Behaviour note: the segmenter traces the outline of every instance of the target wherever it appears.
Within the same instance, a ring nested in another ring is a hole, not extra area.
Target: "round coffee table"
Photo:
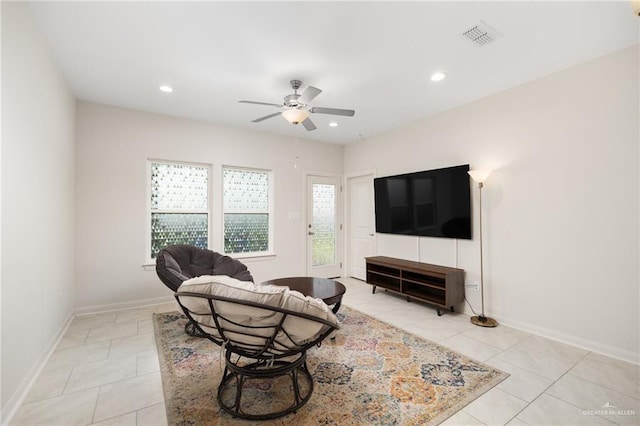
[[[332,309],[333,313],[337,313],[340,308],[342,297],[346,291],[345,285],[330,279],[311,277],[288,277],[269,280],[262,283],[264,285],[271,285],[286,286],[293,290],[299,291],[303,295],[321,299],[328,305],[334,305]]]

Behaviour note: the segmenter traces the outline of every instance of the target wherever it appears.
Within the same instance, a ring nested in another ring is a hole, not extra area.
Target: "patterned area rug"
[[[263,421],[259,424],[288,425],[419,425],[440,423],[506,378],[507,374],[436,344],[400,330],[351,308],[343,307],[339,316],[343,321],[335,339],[326,339],[320,347],[315,347],[307,352],[307,364],[314,378],[314,390],[310,400],[297,412],[276,420]],[[255,423],[234,418],[220,409],[217,400],[217,388],[223,372],[219,347],[206,339],[190,337],[183,331],[187,319],[180,313],[154,314],[154,325],[161,369],[168,423],[172,425],[246,425]],[[271,397],[278,397],[274,388],[284,389],[286,385],[275,383],[260,383],[246,394],[256,397],[256,405],[269,392]]]

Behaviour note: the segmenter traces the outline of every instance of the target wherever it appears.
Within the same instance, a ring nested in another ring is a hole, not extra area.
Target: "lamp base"
[[[489,318],[483,315],[478,315],[480,316],[472,316],[470,320],[472,324],[479,326],[486,327],[495,327],[499,324],[498,323],[497,321],[491,318]]]

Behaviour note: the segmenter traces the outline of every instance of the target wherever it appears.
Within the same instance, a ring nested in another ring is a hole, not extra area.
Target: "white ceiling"
[[[252,2],[35,2],[28,4],[73,94],[79,99],[273,133],[343,144],[374,135],[638,43],[640,19],[634,16],[628,0],[599,2]],[[280,104],[286,94],[292,93],[288,80],[302,79],[303,88],[310,84],[323,90],[310,106],[356,109],[354,118],[312,114],[317,130],[309,132],[278,117],[254,124],[251,120],[279,110],[274,107],[237,103],[241,98]],[[478,48],[460,34],[482,20],[503,36],[491,44]],[[436,85],[428,78],[434,71],[444,71],[449,77]],[[161,84],[171,85],[175,91],[170,95],[157,90]],[[328,127],[330,120],[340,123],[338,127]]]

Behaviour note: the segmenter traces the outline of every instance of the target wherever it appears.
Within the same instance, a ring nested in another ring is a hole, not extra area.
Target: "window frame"
[[[183,161],[169,160],[154,158],[148,158],[146,166],[146,210],[145,219],[146,223],[145,246],[145,265],[155,265],[157,259],[151,255],[152,227],[152,215],[155,213],[171,213],[194,214],[207,214],[207,249],[211,248],[212,228],[212,183],[213,169],[212,164]],[[152,167],[153,163],[160,164],[182,165],[206,168],[207,172],[207,196],[206,211],[184,209],[178,210],[157,209],[153,210],[151,206],[152,186]]]
[[[240,166],[222,165],[221,170],[221,181],[220,185],[221,197],[221,219],[220,217],[221,228],[220,241],[221,253],[230,257],[240,259],[255,258],[275,256],[275,249],[274,233],[275,223],[275,175],[273,169],[266,169]],[[225,216],[224,185],[225,185],[224,176],[225,170],[234,170],[252,172],[262,172],[268,175],[268,229],[268,247],[266,251],[254,252],[248,252],[228,253],[225,249]]]

